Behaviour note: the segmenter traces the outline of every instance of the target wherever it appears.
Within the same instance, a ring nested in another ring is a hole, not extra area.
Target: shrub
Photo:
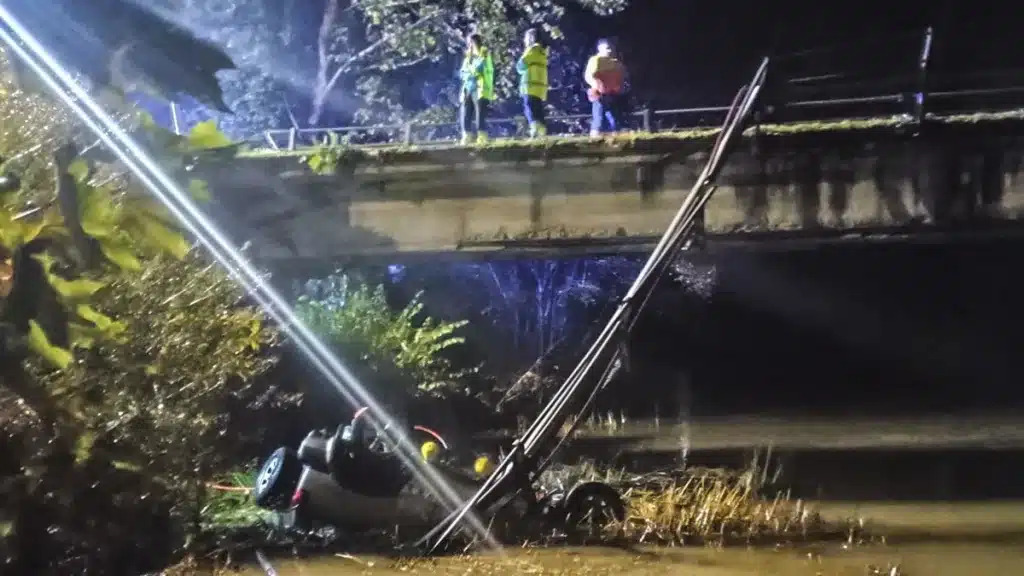
[[[475,370],[456,369],[444,355],[445,351],[464,342],[456,333],[467,321],[449,322],[423,316],[423,306],[418,293],[402,310],[394,311],[389,307],[383,286],[372,288],[365,285],[354,285],[345,275],[336,275],[307,284],[307,293],[300,297],[296,312],[310,328],[348,356],[357,358],[375,372],[386,372],[392,365],[412,381],[412,389],[390,391],[417,396],[443,396],[461,389],[461,380]]]

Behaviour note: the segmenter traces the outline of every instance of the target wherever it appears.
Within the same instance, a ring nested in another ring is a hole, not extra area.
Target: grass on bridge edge
[[[633,144],[705,140],[717,135],[721,128],[696,128],[657,132],[625,132],[594,138],[584,135],[554,135],[534,140],[519,138],[496,138],[484,144],[462,145],[451,141],[438,143],[366,145],[340,145],[349,161],[393,159],[398,160],[405,156],[416,158],[427,152],[434,154],[459,151],[511,151],[570,150],[591,151],[630,148]],[[759,125],[758,129],[762,134],[776,136],[795,134],[860,131],[882,128],[896,128],[913,126],[912,120],[905,116],[886,116],[871,118],[861,118]],[[928,121],[938,124],[973,124],[1024,121],[1024,108],[1012,111],[929,116]],[[305,146],[291,150],[260,148],[244,150],[238,156],[245,158],[279,158],[302,157],[315,153],[325,146]],[[750,135],[754,132],[750,127],[745,134]]]

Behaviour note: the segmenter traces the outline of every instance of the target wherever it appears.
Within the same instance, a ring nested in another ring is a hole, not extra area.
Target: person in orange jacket
[[[597,45],[597,53],[590,58],[585,69],[584,78],[589,88],[587,92],[592,105],[591,137],[598,137],[602,131],[604,121],[608,122],[608,128],[613,132],[620,128],[623,117],[623,109],[625,102],[625,66],[616,58],[610,41],[602,38]]]

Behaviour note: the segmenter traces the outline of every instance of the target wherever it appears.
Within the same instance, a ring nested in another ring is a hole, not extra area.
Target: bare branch
[[[386,72],[393,71],[414,66],[430,59],[430,55],[425,55],[407,61],[395,64],[392,64],[385,68],[385,67],[378,65],[365,67],[361,70],[368,72],[376,71],[377,72]]]
[[[355,65],[374,53],[377,49],[393,41],[402,35],[413,31],[426,25],[440,16],[440,12],[430,16],[422,18],[412,25],[396,33],[383,36],[339,65],[330,79],[326,79],[327,67],[327,52],[326,39],[337,13],[337,0],[329,0],[329,5],[325,12],[325,17],[320,30],[319,48],[321,65],[317,77],[317,91],[313,112],[310,119],[310,124],[316,124],[319,120],[326,98],[343,75],[351,70]]]
[[[338,0],[328,0],[318,34],[317,50],[319,63],[316,78],[314,100],[314,109],[310,119],[310,124],[316,124],[321,113],[322,103],[331,87],[327,78],[327,73],[330,60],[329,45],[330,33],[338,14]]]

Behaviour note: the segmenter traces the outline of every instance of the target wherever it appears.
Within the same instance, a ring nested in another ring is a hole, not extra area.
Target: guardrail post
[[[296,150],[297,130],[295,127],[289,128],[288,136],[287,149],[290,151]]]
[[[413,122],[406,122],[403,127],[403,143],[406,145],[412,145],[413,126]]]
[[[653,132],[652,112],[649,106],[645,106],[645,107],[642,111],[642,128],[644,132]]]
[[[928,72],[933,34],[933,29],[929,26],[925,31],[919,60],[917,68],[917,89],[913,99],[913,114],[914,120],[917,124],[921,124],[924,120],[927,89]]]

